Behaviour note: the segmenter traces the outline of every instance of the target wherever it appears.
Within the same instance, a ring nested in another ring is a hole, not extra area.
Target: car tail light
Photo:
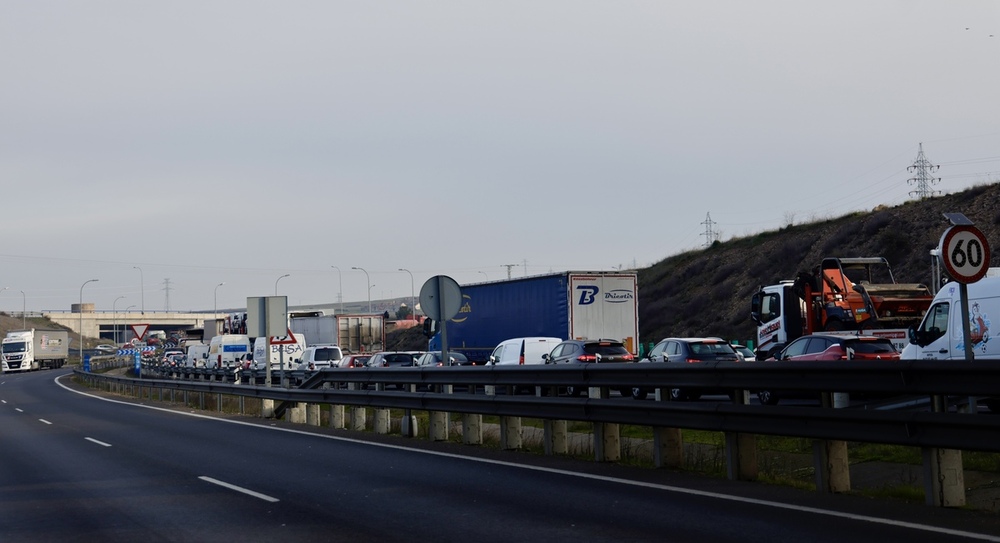
[[[627,362],[629,362],[634,361],[634,357],[631,353],[627,353],[627,354],[623,356],[623,360]]]
[[[698,363],[702,362],[702,360],[694,358],[689,358],[685,359],[686,364],[687,363]]]
[[[524,356],[522,353],[519,358],[519,365],[524,365]]]
[[[576,357],[579,362],[589,363],[596,362],[597,359],[595,355],[591,354],[586,354]]]

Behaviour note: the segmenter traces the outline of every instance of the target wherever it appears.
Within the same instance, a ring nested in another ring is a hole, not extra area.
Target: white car
[[[115,353],[120,349],[116,345],[106,344],[96,345],[95,350],[106,353]]]

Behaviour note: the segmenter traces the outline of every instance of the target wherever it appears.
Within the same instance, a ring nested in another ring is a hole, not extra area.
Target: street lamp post
[[[352,267],[352,269],[357,270],[363,271],[365,273],[368,286],[368,314],[372,313],[371,298],[371,290],[372,286],[370,281],[370,277],[368,273],[364,268],[358,267]]]
[[[410,276],[411,280],[411,301],[410,312],[411,310],[410,320],[415,320],[416,317],[415,312],[415,308],[414,285],[414,281],[413,274],[407,269],[401,268],[397,271],[403,271],[407,272]]]
[[[137,305],[133,304],[129,306],[123,311],[123,321],[125,321],[127,317],[126,317],[129,311]],[[125,331],[123,328],[122,332],[125,333]],[[125,322],[122,323],[125,324]]]
[[[97,279],[92,279],[84,282],[80,288],[80,303],[78,309],[80,313],[79,348],[79,357],[82,365],[83,359],[83,345],[84,341],[83,326],[83,290],[87,283],[99,281]]]
[[[341,271],[338,266],[330,266],[338,271],[338,300],[339,306],[338,311],[341,315],[343,312],[343,306],[342,283],[342,276]]]
[[[275,296],[279,295],[278,294],[278,282],[283,278],[288,277],[291,275],[289,274],[284,274],[276,279],[275,284]]]
[[[117,324],[117,320],[116,305],[117,301],[126,297],[123,295],[116,298],[113,303],[113,329],[114,341],[117,347],[120,344]]]
[[[22,329],[26,329],[26,297],[25,293],[22,289],[20,292],[22,295]]]
[[[217,319],[217,292],[219,287],[224,285],[225,283],[226,282],[221,282],[215,286],[214,293],[214,307],[213,311],[214,313],[213,318]]]
[[[140,276],[141,310],[142,315],[144,315],[144,288],[143,273],[141,268],[137,266],[132,267],[140,271]]]

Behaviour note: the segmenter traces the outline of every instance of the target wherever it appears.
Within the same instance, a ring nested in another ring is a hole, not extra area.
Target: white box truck
[[[29,330],[9,331],[0,346],[2,353],[2,372],[33,371],[43,367],[58,368],[64,365],[68,355],[69,344],[68,331],[62,330],[29,329]]]

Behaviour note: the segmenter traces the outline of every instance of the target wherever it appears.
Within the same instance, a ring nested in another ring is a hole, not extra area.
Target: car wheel
[[[767,390],[761,390],[757,392],[757,397],[761,404],[766,405],[776,405],[778,402],[778,396],[771,391]]]
[[[567,386],[566,391],[567,395],[573,397],[580,397],[582,393],[582,388],[575,386]]]
[[[640,387],[631,387],[631,397],[636,400],[644,400],[647,396],[647,391]]]
[[[670,401],[682,401],[686,399],[686,397],[684,393],[681,389],[677,388],[670,388],[669,391],[669,397]]]

